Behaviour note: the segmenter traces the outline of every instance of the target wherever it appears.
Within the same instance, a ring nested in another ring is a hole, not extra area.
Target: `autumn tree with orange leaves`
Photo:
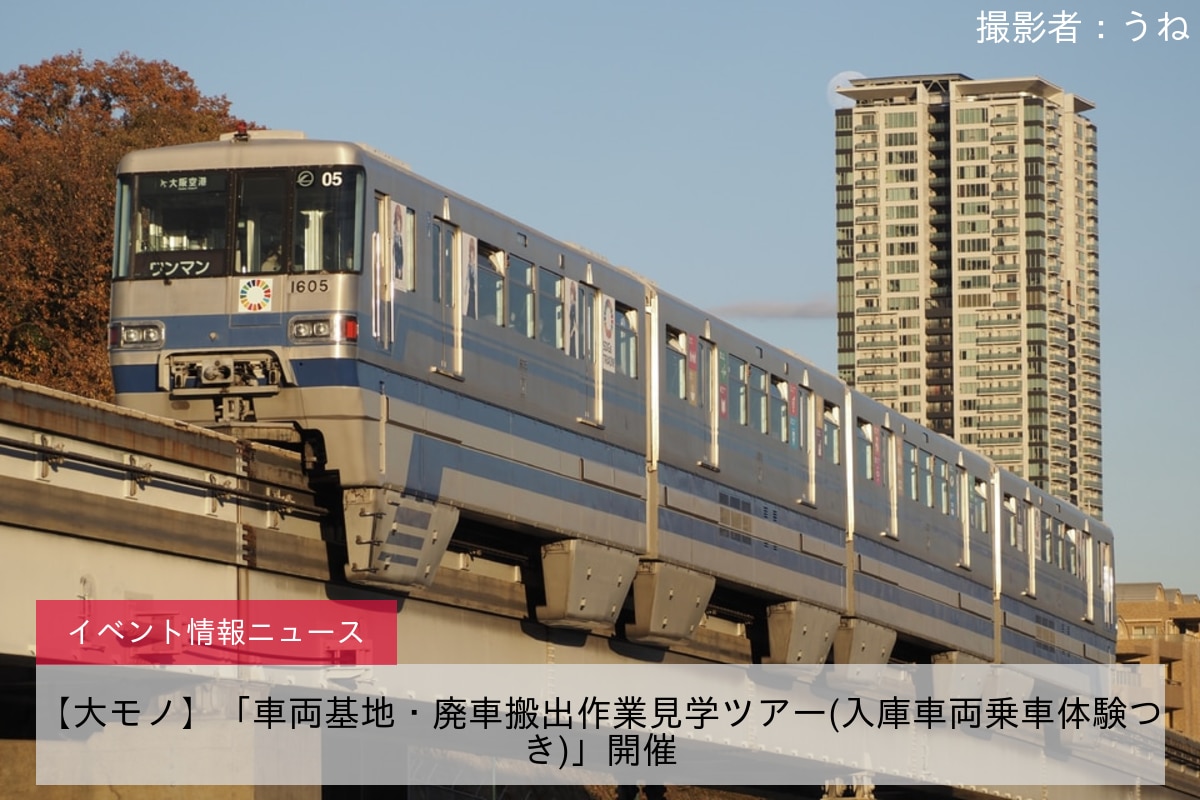
[[[0,75],[0,374],[104,400],[112,395],[106,348],[116,163],[126,153],[135,149],[210,140],[235,126],[227,98],[203,96],[186,72],[164,61],[144,61],[126,53],[109,62],[86,62],[80,53],[70,53]]]

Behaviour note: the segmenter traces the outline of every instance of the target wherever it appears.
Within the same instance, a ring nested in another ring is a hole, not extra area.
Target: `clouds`
[[[826,298],[801,302],[769,301],[748,301],[726,304],[713,309],[716,315],[729,318],[790,319],[829,319],[836,318],[837,306],[834,300]]]

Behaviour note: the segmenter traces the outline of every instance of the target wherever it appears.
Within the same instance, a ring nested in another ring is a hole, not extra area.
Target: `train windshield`
[[[303,273],[359,272],[363,261],[363,201],[365,181],[361,167],[330,166],[326,167],[210,171],[199,170],[121,176],[118,186],[114,251],[114,279],[179,279],[280,272]]]

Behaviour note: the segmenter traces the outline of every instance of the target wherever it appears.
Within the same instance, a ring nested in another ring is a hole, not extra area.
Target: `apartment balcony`
[[[1023,446],[1023,440],[1019,438],[990,436],[981,436],[976,439],[976,443],[980,445],[1003,446]]]
[[[860,142],[854,145],[854,151],[861,151],[878,150],[878,141],[871,141],[869,142]]]
[[[1018,349],[995,352],[983,352],[977,353],[976,360],[980,362],[1011,361],[1022,359],[1022,352]]]
[[[1014,333],[1000,334],[995,334],[984,336],[978,336],[975,343],[980,346],[1002,344],[1018,343],[1022,341],[1022,334],[1018,332]]]
[[[1022,324],[1021,318],[1001,318],[999,319],[992,319],[980,320],[976,322],[976,328],[982,328],[1015,327]]]
[[[855,236],[855,240],[861,242],[878,241],[880,237],[878,233],[860,233]]]
[[[879,388],[875,389],[869,388],[861,389],[867,397],[877,400],[894,400],[899,398],[899,391],[896,389],[885,389]]]
[[[992,208],[991,215],[993,217],[1015,217],[1020,215],[1020,209],[1011,207]]]
[[[898,365],[898,358],[885,356],[873,356],[856,360],[856,367],[859,368],[879,366],[893,366]]]
[[[878,214],[871,214],[867,215],[865,214],[854,217],[854,222],[857,224],[876,223],[880,220]]]
[[[977,419],[976,423],[976,427],[980,429],[1009,429],[1022,427],[1024,419],[1020,416],[1007,416],[1009,417],[995,418],[991,419],[985,418]]]
[[[867,287],[865,288],[857,289],[855,293],[856,297],[876,297],[880,295],[880,289],[877,287]]]
[[[991,144],[1005,144],[1018,142],[1020,137],[1015,133],[1003,133],[995,135],[991,139]]]
[[[855,180],[853,185],[857,188],[872,187],[878,187],[880,181],[876,178],[860,178],[862,179]]]
[[[992,307],[996,309],[1017,308],[1021,306],[1021,300],[993,300]]]
[[[1021,376],[1021,369],[986,369],[981,367],[977,369],[976,376],[979,379],[1019,379]]]
[[[899,328],[895,322],[873,322],[856,326],[855,333],[882,332],[893,332]]]
[[[929,161],[929,168],[933,170],[939,170],[947,168],[949,165],[948,159],[942,158],[936,158]]]
[[[1020,156],[1016,153],[995,153],[991,155],[991,162],[1004,162],[1017,161]]]
[[[879,198],[877,194],[870,195],[864,195],[855,197],[854,200],[855,205],[878,204]]]
[[[894,339],[856,342],[856,350],[885,349],[895,349],[898,345],[898,340]]]
[[[866,268],[858,270],[854,274],[854,278],[866,278],[879,277],[881,273],[880,269],[877,266],[872,268]]]
[[[991,176],[992,180],[1004,180],[1015,179],[1019,177],[1019,173],[1015,170],[1010,170],[998,169],[993,171]]]
[[[875,251],[861,251],[855,254],[855,261],[879,260],[879,251]]]
[[[1005,411],[1021,410],[1023,403],[1019,400],[1014,401],[996,402],[984,405],[977,405],[976,412],[983,413]]]
[[[998,263],[993,265],[991,269],[994,273],[1018,272],[1020,268],[1020,264],[1013,262],[1015,263]]]
[[[981,396],[1002,395],[1017,395],[1022,393],[1023,387],[1021,383],[1016,382],[994,386],[982,386],[977,388],[976,394]]]
[[[1007,125],[1015,125],[1018,121],[1018,117],[1015,115],[1010,115],[994,117],[989,121],[992,126]]]
[[[875,132],[879,130],[879,126],[876,124],[863,123],[865,124],[859,124],[854,126],[853,131],[854,133]]]
[[[881,313],[882,308],[878,306],[857,306],[854,312],[859,315],[876,314]]]
[[[869,383],[889,383],[897,381],[898,377],[896,372],[890,372],[886,373],[876,373],[856,376],[856,385],[861,385]]]
[[[1019,227],[1007,225],[1001,225],[991,229],[991,235],[995,236],[1010,235],[1019,235],[1021,231]]]
[[[878,160],[874,159],[870,160],[863,160],[859,161],[854,164],[854,169],[858,170],[865,169],[873,169],[879,166]]]
[[[1020,196],[1020,192],[1017,190],[1007,190],[996,190],[991,193],[991,197],[994,199],[1001,199],[1016,198]]]

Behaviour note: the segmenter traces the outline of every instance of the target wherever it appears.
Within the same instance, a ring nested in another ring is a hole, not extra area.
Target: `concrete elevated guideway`
[[[328,533],[324,501],[308,485],[299,454],[20,384],[0,380],[0,622],[0,797],[86,798],[107,796],[108,787],[34,787],[32,690],[36,599],[123,600],[389,599],[395,601],[400,663],[654,663],[751,662],[756,648],[742,623],[697,609],[667,606],[670,614],[695,614],[697,626],[691,638],[662,648],[632,642],[612,629],[566,630],[538,625],[521,564],[488,553],[485,534],[469,539],[473,546],[448,550],[431,586],[399,596],[348,584],[341,573],[346,555]],[[1037,797],[1059,798],[1200,797],[1200,750],[1187,740],[1168,740],[1168,787],[996,790],[874,788],[874,796]],[[395,797],[395,790],[276,787],[181,787],[171,797]],[[841,661],[872,662],[891,648],[886,631],[824,629],[816,633]],[[758,796],[871,796],[871,788],[847,774],[845,787],[746,788],[742,791]],[[536,600],[551,606],[563,602],[560,579],[543,575]],[[120,797],[160,797],[161,790],[111,787]],[[806,636],[783,618],[772,637]],[[553,787],[543,787],[513,796],[553,797]],[[438,797],[434,787],[412,787],[413,797]],[[705,797],[737,795],[706,790]],[[667,796],[689,796],[677,786]]]

